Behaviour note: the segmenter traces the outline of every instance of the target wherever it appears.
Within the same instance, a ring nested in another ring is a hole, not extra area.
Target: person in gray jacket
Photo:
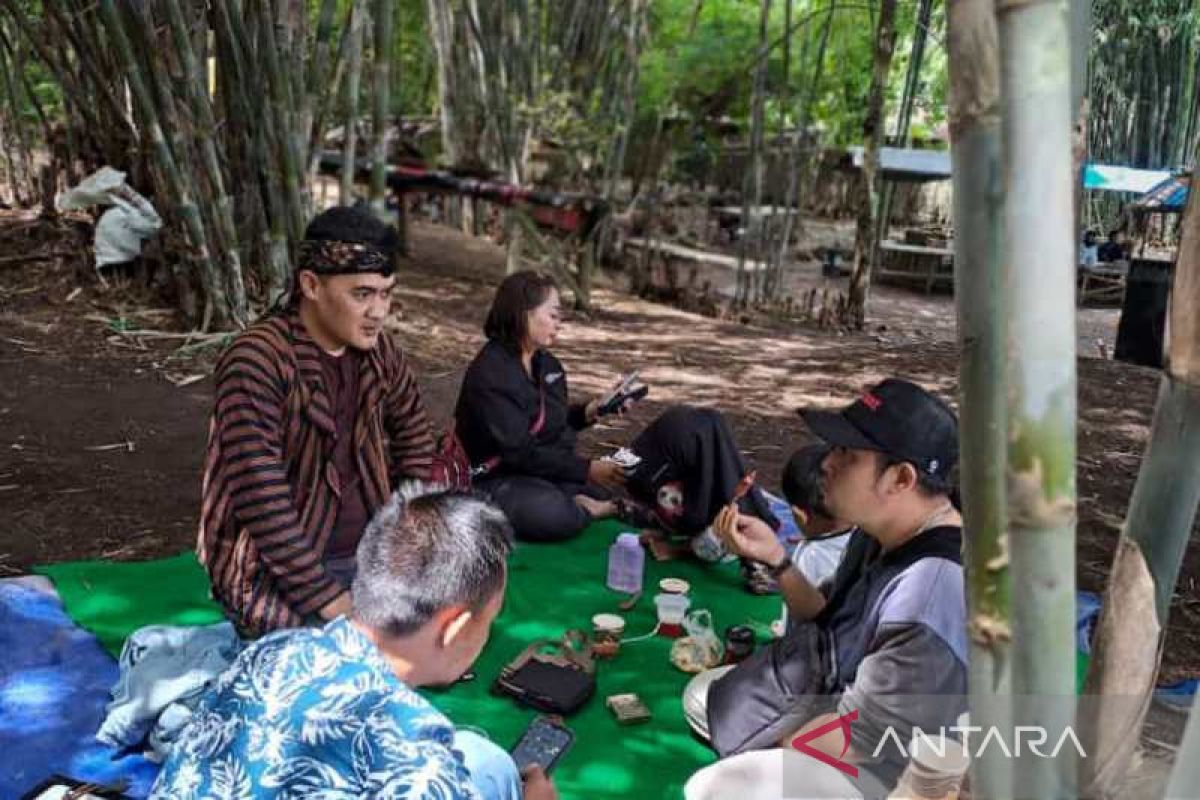
[[[953,726],[964,709],[967,686],[966,605],[961,558],[962,520],[951,499],[957,456],[957,420],[949,407],[914,383],[891,378],[872,388],[841,412],[802,411],[807,425],[833,449],[823,464],[825,501],[832,514],[859,527],[832,582],[818,589],[803,578],[770,528],[730,507],[721,512],[714,527],[733,552],[771,565],[793,617],[808,622],[727,672],[700,674],[685,691],[684,706],[690,723],[723,757],[780,746],[787,748],[800,737],[856,712],[849,729],[838,726],[804,744],[854,766],[861,777],[857,787],[848,783],[842,789],[860,791],[864,781],[891,787],[905,767],[906,755],[880,743],[909,742],[915,728],[926,731]],[[819,774],[824,764],[808,758]],[[834,770],[832,780],[849,781]]]

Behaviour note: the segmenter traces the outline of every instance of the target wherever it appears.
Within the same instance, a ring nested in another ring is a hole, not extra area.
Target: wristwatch
[[[775,579],[778,580],[782,575],[791,565],[791,558],[785,553],[784,557],[776,565],[768,565],[768,571],[770,576]]]

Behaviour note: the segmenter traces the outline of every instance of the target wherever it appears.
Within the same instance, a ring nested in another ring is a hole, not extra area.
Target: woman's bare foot
[[[601,519],[611,517],[615,515],[617,511],[617,506],[615,502],[610,500],[602,501],[581,494],[575,496],[574,500],[577,505],[586,512],[594,519]]]

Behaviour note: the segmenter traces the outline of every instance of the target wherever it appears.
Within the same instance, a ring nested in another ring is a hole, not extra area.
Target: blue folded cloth
[[[126,641],[119,660],[120,676],[112,691],[112,700],[107,707],[107,713],[96,739],[115,747],[131,747],[139,745],[149,734],[151,746],[159,757],[164,757],[191,715],[191,710],[205,690],[236,658],[243,645],[231,623],[223,622],[203,627],[189,627],[158,625],[144,627],[134,632]]]

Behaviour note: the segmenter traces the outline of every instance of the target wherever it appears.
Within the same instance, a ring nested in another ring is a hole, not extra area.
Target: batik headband
[[[393,258],[390,254],[374,246],[368,244],[327,240],[302,240],[299,245],[300,268],[322,275],[334,275],[360,273],[378,273],[385,277],[390,276],[394,270]]]

